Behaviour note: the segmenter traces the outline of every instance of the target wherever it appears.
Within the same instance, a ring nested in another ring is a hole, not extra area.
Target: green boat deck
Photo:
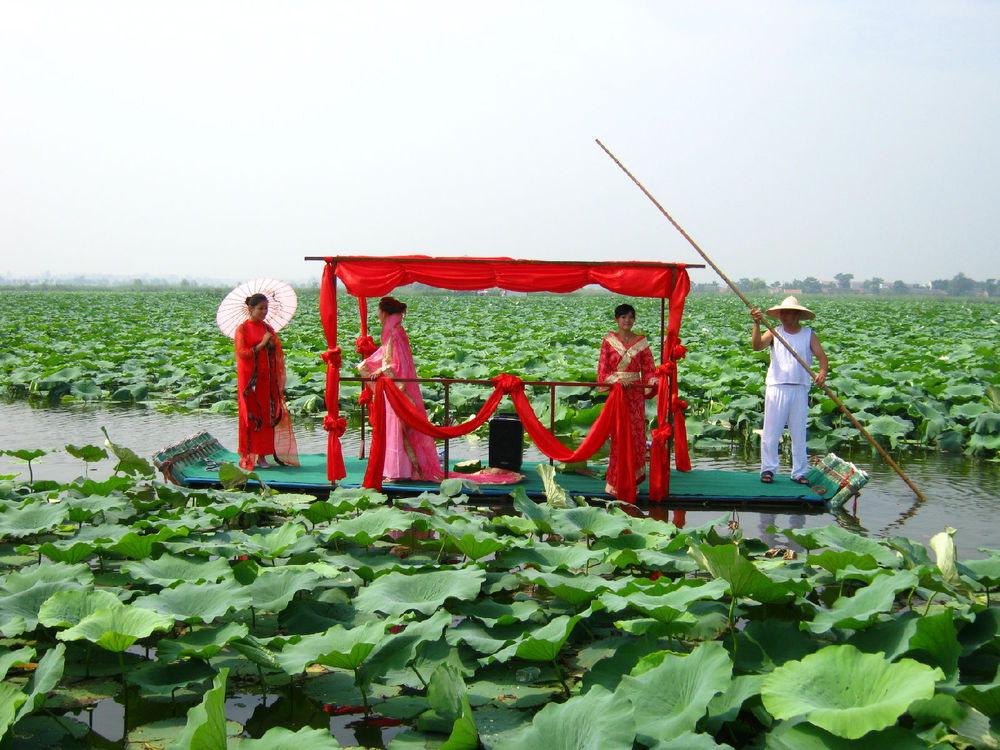
[[[721,471],[700,469],[687,472],[671,471],[669,506],[681,508],[712,507],[770,510],[823,511],[827,506],[826,501],[808,486],[794,483],[786,476],[776,476],[772,484],[762,484],[756,472]],[[238,463],[238,455],[226,449],[207,433],[202,432],[177,445],[163,449],[153,459],[167,480],[188,487],[219,487],[218,467],[224,462]],[[335,487],[326,477],[326,456],[321,454],[300,455],[301,466],[282,466],[256,470],[263,482],[274,489],[325,495]],[[475,503],[503,503],[515,487],[522,487],[528,496],[537,499],[545,499],[543,482],[535,469],[539,462],[524,461],[520,471],[526,478],[516,484],[470,484],[467,493]],[[608,498],[603,477],[572,473],[556,473],[556,482],[569,493],[590,498]],[[439,489],[437,484],[422,480],[406,480],[383,484],[382,492],[389,495],[414,495]],[[346,477],[335,486],[361,488],[367,466],[367,459],[345,458]],[[641,504],[649,502],[648,481],[638,487],[637,501]]]

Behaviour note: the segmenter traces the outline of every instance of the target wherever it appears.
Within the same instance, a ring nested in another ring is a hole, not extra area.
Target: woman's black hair
[[[258,305],[262,302],[267,302],[268,298],[265,294],[261,293],[256,293],[246,298],[245,302],[248,307],[252,309]]]
[[[383,312],[389,315],[392,315],[400,313],[405,313],[407,309],[407,305],[391,296],[387,296],[380,299],[378,309]]]
[[[631,313],[634,318],[636,314],[634,307],[626,303],[624,303],[617,306],[614,311],[614,316],[616,319],[626,314]]]

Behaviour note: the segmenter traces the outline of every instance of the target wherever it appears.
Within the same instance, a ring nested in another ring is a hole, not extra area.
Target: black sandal
[[[764,471],[760,476],[760,480],[762,483],[769,484],[773,482],[774,473],[770,471]]]
[[[804,475],[799,477],[793,477],[791,480],[792,482],[804,485],[808,485],[809,481]]]

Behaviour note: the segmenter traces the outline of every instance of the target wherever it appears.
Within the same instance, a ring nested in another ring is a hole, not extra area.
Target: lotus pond
[[[13,290],[0,296],[0,388],[16,397],[48,402],[147,402],[160,409],[236,414],[232,342],[217,331],[213,316],[222,291],[51,291]],[[828,384],[872,435],[892,451],[934,450],[995,459],[1000,451],[1000,368],[996,343],[1000,338],[1000,310],[995,303],[926,298],[818,297],[809,301],[819,317],[813,323],[832,361]],[[600,339],[613,326],[612,309],[619,299],[609,295],[455,296],[417,295],[409,297],[407,327],[421,377],[487,378],[505,371],[527,379],[593,381]],[[738,445],[754,448],[760,422],[767,354],[751,352],[749,316],[740,301],[726,294],[690,297],[680,335],[689,352],[678,368],[682,395],[689,404],[688,431],[696,451]],[[325,375],[319,354],[326,347],[318,316],[318,291],[304,290],[294,320],[281,332],[289,373],[287,390],[292,413],[303,420],[322,412]],[[849,451],[865,441],[824,393],[814,389],[809,428],[811,452]],[[593,391],[580,387],[560,389],[555,418],[556,430],[570,440],[586,430],[595,418]],[[359,327],[356,303],[341,295],[339,340],[345,352],[344,375],[353,375],[350,352]],[[451,408],[462,414],[476,411],[487,393],[481,387],[455,386],[450,393]],[[655,300],[633,300],[638,312],[637,329],[658,340],[659,306]],[[429,409],[441,417],[444,394],[426,388]],[[344,389],[342,408],[350,412],[357,397]],[[549,412],[547,393],[538,393],[538,412]]]
[[[79,465],[78,478],[48,478],[43,455],[0,483],[0,743],[16,747],[150,747],[633,748],[996,747],[1000,702],[1000,613],[992,597],[1000,580],[1000,552],[961,561],[949,530],[934,535],[926,545],[889,533],[870,539],[832,523],[751,537],[734,515],[678,526],[615,507],[538,505],[516,494],[504,512],[470,506],[458,490],[394,500],[372,492],[336,490],[328,499],[241,489],[198,491],[162,484],[113,428],[108,446],[45,444]],[[4,292],[0,312],[0,386],[39,407],[94,409],[94,402],[184,419],[235,419],[231,345],[212,326],[216,292],[20,292]],[[994,469],[997,450],[996,306],[950,301],[821,300],[811,304],[832,365],[832,387],[877,437],[902,460],[946,452]],[[412,297],[408,326],[422,375],[479,378],[506,371],[527,377],[592,380],[597,347],[617,300],[609,297],[427,297]],[[680,368],[695,456],[752,454],[767,358],[748,351],[748,316],[729,298],[693,297],[681,336],[691,352]],[[306,292],[294,322],[284,331],[295,416],[304,425],[322,408],[322,341],[315,300]],[[811,412],[811,450],[866,451],[819,395]],[[566,439],[588,428],[594,406],[588,389],[566,389],[555,416]],[[450,400],[465,412],[477,408],[480,391],[455,387]],[[342,344],[358,335],[345,304],[341,318]],[[40,446],[28,434],[6,450],[27,455]],[[651,331],[659,309],[639,301],[639,318]],[[440,413],[442,398],[429,390],[428,401]]]
[[[539,505],[515,492],[509,513],[486,512],[446,493],[394,500],[370,491],[335,490],[328,499],[268,492],[190,490],[157,482],[145,460],[109,440],[108,446],[81,446],[81,462],[106,449],[116,457],[116,473],[104,481],[4,481],[0,486],[0,629],[1,729],[12,746],[258,748],[365,746],[399,748],[736,748],[990,746],[998,740],[993,723],[1000,708],[1000,610],[992,599],[1000,579],[1000,553],[960,563],[950,533],[942,532],[926,547],[901,537],[873,541],[835,525],[783,532],[805,551],[799,554],[745,537],[733,519],[685,529],[617,507]],[[87,709],[112,701],[122,704],[119,742],[91,730]],[[349,716],[354,735],[340,743],[331,732],[331,717]],[[239,694],[243,712],[226,695]]]

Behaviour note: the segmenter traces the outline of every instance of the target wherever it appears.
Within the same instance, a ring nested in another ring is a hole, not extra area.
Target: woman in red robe
[[[645,399],[655,394],[655,363],[645,336],[633,333],[632,328],[635,322],[635,310],[631,305],[623,304],[616,307],[614,314],[619,331],[608,333],[603,340],[599,356],[597,382],[611,384],[616,382],[624,384],[626,405],[628,409],[632,452],[636,474],[635,480],[637,485],[645,480],[647,450],[646,437]],[[618,483],[618,448],[614,434],[611,439],[609,461],[606,479],[606,493],[616,496]],[[641,382],[646,388],[637,387]]]
[[[282,348],[276,332],[264,320],[269,309],[266,295],[257,293],[247,298],[246,303],[249,310],[249,319],[240,324],[235,333],[235,350],[237,367],[239,420],[239,446],[240,466],[247,471],[256,468],[271,468],[265,457],[272,454],[279,465],[299,465],[297,447],[284,397],[285,369]]]

